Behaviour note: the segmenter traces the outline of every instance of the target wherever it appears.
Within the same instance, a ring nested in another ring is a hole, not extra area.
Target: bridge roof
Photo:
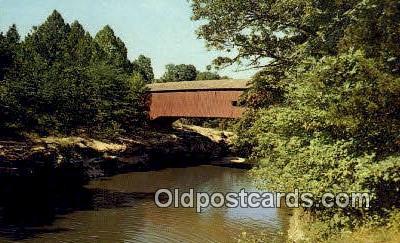
[[[213,80],[191,81],[170,82],[162,83],[155,83],[146,85],[150,88],[150,92],[159,92],[178,91],[201,90],[243,90],[249,87],[248,80],[222,79],[224,80]]]

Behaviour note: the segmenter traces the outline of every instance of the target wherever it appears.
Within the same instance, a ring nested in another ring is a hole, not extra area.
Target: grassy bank
[[[332,233],[327,237],[323,237],[326,233],[327,225],[322,221],[320,221],[309,214],[300,209],[296,209],[290,221],[290,226],[288,232],[288,242],[329,242],[333,243],[362,242],[374,243],[383,242],[398,242],[400,238],[400,212],[395,212],[384,222],[372,222],[361,227],[354,228],[353,230],[344,230],[341,232]]]

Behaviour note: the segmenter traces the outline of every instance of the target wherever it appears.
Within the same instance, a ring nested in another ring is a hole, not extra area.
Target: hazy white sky
[[[133,61],[138,55],[143,54],[151,58],[156,78],[163,74],[165,65],[169,63],[180,64],[193,64],[200,70],[204,70],[219,53],[211,52],[206,49],[204,40],[197,39],[195,32],[198,24],[190,20],[191,13],[190,4],[185,0],[66,0],[0,0],[0,31],[5,32],[11,24],[16,23],[21,36],[25,36],[31,29],[33,25],[40,25],[55,8],[61,13],[66,21],[70,23],[76,19],[93,35],[105,25],[109,24],[115,32],[127,45],[129,58]],[[233,78],[249,78],[255,71],[247,71],[235,72],[243,67],[234,66],[218,72]]]

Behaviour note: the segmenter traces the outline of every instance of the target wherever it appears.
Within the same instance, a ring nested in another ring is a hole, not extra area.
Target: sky
[[[61,13],[67,23],[71,23],[76,19],[94,36],[104,25],[110,25],[127,46],[129,59],[133,60],[141,54],[151,58],[154,71],[156,78],[160,77],[165,71],[165,65],[170,63],[179,64],[194,64],[198,70],[205,70],[206,66],[211,64],[212,60],[223,53],[207,50],[204,39],[198,39],[195,32],[200,23],[191,21],[191,7],[187,0],[61,0],[0,0],[0,32],[6,32],[10,25],[16,24],[19,32],[23,36],[30,32],[33,26],[39,25],[45,21],[48,15],[55,9]],[[239,71],[247,68],[236,65],[219,71],[219,75],[225,75],[237,79],[250,78],[255,70]]]

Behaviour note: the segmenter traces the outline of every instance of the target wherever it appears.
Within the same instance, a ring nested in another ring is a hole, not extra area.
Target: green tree
[[[246,59],[250,60],[250,65],[255,67],[276,66],[289,66],[305,53],[316,55],[337,54],[337,44],[349,23],[348,11],[360,1],[310,1],[306,0],[286,1],[282,0],[274,1],[192,0],[193,20],[205,20],[198,31],[199,37],[205,39],[209,47],[230,52],[236,49],[237,53],[234,57],[221,57],[216,60],[216,64],[228,64]]]
[[[74,21],[71,25],[71,29],[68,35],[67,47],[68,51],[65,58],[71,65],[83,67],[94,64],[100,62],[105,62],[104,53],[100,46],[95,42],[89,33],[85,31],[83,27],[78,21]]]
[[[145,107],[142,98],[146,89],[145,86],[145,82],[139,74],[135,74],[131,78],[120,69],[110,65],[100,63],[100,64],[90,67],[87,74],[91,79],[94,84],[95,92],[95,103],[97,111],[96,115],[92,118],[97,127],[96,131],[100,131],[103,129],[111,129],[112,132],[116,133],[126,131],[131,131],[142,125],[143,121],[146,117]]]
[[[14,53],[12,46],[17,46],[16,51],[12,56],[15,60],[12,65],[7,67],[5,78],[0,85],[1,113],[2,117],[7,117],[7,125],[2,118],[3,127],[14,127],[26,130],[32,130],[45,133],[71,133],[82,127],[89,132],[99,134],[107,130],[128,132],[141,125],[146,118],[146,111],[140,102],[145,102],[140,99],[145,83],[137,82],[133,85],[130,77],[131,73],[129,69],[130,63],[126,56],[126,49],[124,43],[114,35],[111,29],[107,28],[99,32],[96,41],[91,37],[77,21],[70,25],[65,23],[62,16],[55,10],[44,23],[34,28],[22,43],[18,43],[15,28],[11,28],[6,36],[0,35],[1,49],[9,53]]]
[[[345,51],[349,49],[361,49],[365,51],[367,57],[377,58],[383,64],[386,71],[398,74],[400,74],[400,47],[398,44],[400,40],[400,30],[399,26],[400,10],[400,2],[396,1],[385,0],[381,1],[377,0],[371,0],[366,2],[358,2],[348,13],[350,18],[345,35],[341,38],[338,46],[341,51]]]
[[[162,82],[185,81],[191,81],[196,80],[197,74],[197,70],[195,66],[190,64],[189,65],[185,64],[173,65],[175,64],[169,64],[164,68],[166,68],[166,72],[164,74],[161,79]]]
[[[70,26],[65,23],[60,13],[55,10],[53,12],[42,25],[33,28],[33,32],[28,35],[25,40],[24,43],[27,49],[31,52],[38,54],[40,58],[46,62],[47,64],[51,65],[57,62],[60,63],[63,61],[66,52],[68,39],[68,35],[70,30]]]
[[[217,58],[214,63],[218,65],[228,65],[236,62],[245,64],[255,68],[263,68],[262,74],[265,78],[257,79],[262,82],[269,80],[274,89],[279,89],[280,83],[289,69],[305,57],[312,56],[318,58],[328,55],[335,55],[341,51],[364,49],[367,57],[378,57],[388,71],[399,73],[399,49],[400,31],[398,27],[399,11],[399,2],[387,0],[381,1],[377,0],[365,1],[313,1],[303,0],[287,1],[283,0],[273,1],[196,0],[191,0],[193,13],[192,20],[201,21],[201,25],[197,33],[199,37],[205,40],[209,48],[226,51],[228,55]],[[263,86],[255,84],[255,88],[261,88],[257,92],[261,97],[268,96],[270,90],[264,91]]]
[[[123,70],[127,73],[132,73],[132,65],[127,57],[127,48],[123,42],[120,38],[116,36],[112,28],[107,24],[103,29],[98,32],[95,37],[94,40],[99,46],[103,52],[105,56],[105,60],[110,64],[114,66]]]
[[[0,34],[0,81],[3,81],[6,70],[6,69],[9,65],[8,49],[6,43],[6,39],[2,32]]]
[[[143,80],[147,83],[152,83],[154,80],[154,76],[153,69],[151,63],[151,59],[142,55],[140,55],[137,59],[133,61],[133,72],[139,73],[143,78]]]
[[[400,74],[399,70],[400,2],[387,0],[353,1],[311,1],[305,0],[283,1],[192,0],[193,18],[202,22],[197,34],[206,41],[209,47],[228,52],[228,57],[219,57],[213,62],[218,65],[227,65],[237,62],[260,70],[252,79],[253,86],[243,98],[249,108],[247,113],[237,126],[238,138],[237,143],[239,151],[246,152],[259,161],[259,168],[253,171],[262,186],[280,191],[295,189],[313,192],[317,198],[324,192],[338,192],[365,191],[375,195],[370,210],[346,208],[308,209],[315,219],[325,221],[322,237],[367,223],[384,223],[390,211],[400,207],[398,193],[400,189],[399,138],[399,112]]]
[[[209,65],[206,67],[206,71],[202,72],[198,72],[197,75],[196,80],[214,80],[223,79],[226,77],[220,77],[217,72],[212,72],[212,67],[213,66]]]
[[[0,118],[1,116],[0,125],[0,130],[9,127],[13,127],[16,123],[13,116],[12,107],[8,95],[6,84],[6,79],[10,76],[12,76],[12,73],[16,71],[16,68],[18,64],[17,57],[20,51],[20,36],[17,30],[16,25],[12,25],[6,33],[7,34],[0,33]]]
[[[71,64],[66,59],[70,52],[68,48],[68,37],[70,30],[69,25],[65,23],[61,15],[55,10],[42,25],[33,28],[33,31],[27,36],[22,44],[21,52],[18,58],[19,66],[6,81],[9,99],[13,104],[17,121],[27,128],[40,127],[46,128],[53,127],[57,129],[64,118],[60,116],[65,113],[60,112],[67,101],[71,99],[71,88],[70,81],[73,71],[67,70]]]
[[[8,43],[11,44],[18,44],[20,41],[20,36],[18,32],[17,28],[15,24],[13,24],[6,33],[5,37],[6,37]]]
[[[207,71],[203,71],[205,72],[198,72],[196,78],[196,80],[216,80],[221,79],[220,75],[216,74],[218,73]]]
[[[19,46],[20,40],[20,36],[17,30],[16,25],[12,25],[6,33],[7,34],[0,33],[0,82],[4,80],[6,72],[10,69],[15,61]]]
[[[324,58],[319,60],[311,59],[307,60],[289,75],[291,84],[286,89],[289,104],[280,104],[259,110],[240,121],[239,138],[239,149],[250,152],[253,157],[260,160],[259,169],[253,172],[265,181],[262,186],[279,191],[292,191],[296,188],[303,191],[312,192],[316,199],[320,199],[324,192],[367,192],[374,196],[369,210],[358,208],[331,208],[322,210],[317,208],[308,209],[328,224],[326,235],[339,232],[344,228],[353,228],[373,218],[379,219],[393,208],[398,208],[400,199],[397,192],[400,187],[400,168],[398,136],[400,132],[399,108],[400,78],[383,72],[383,66],[374,60],[366,58],[363,52],[359,51],[354,53]]]

